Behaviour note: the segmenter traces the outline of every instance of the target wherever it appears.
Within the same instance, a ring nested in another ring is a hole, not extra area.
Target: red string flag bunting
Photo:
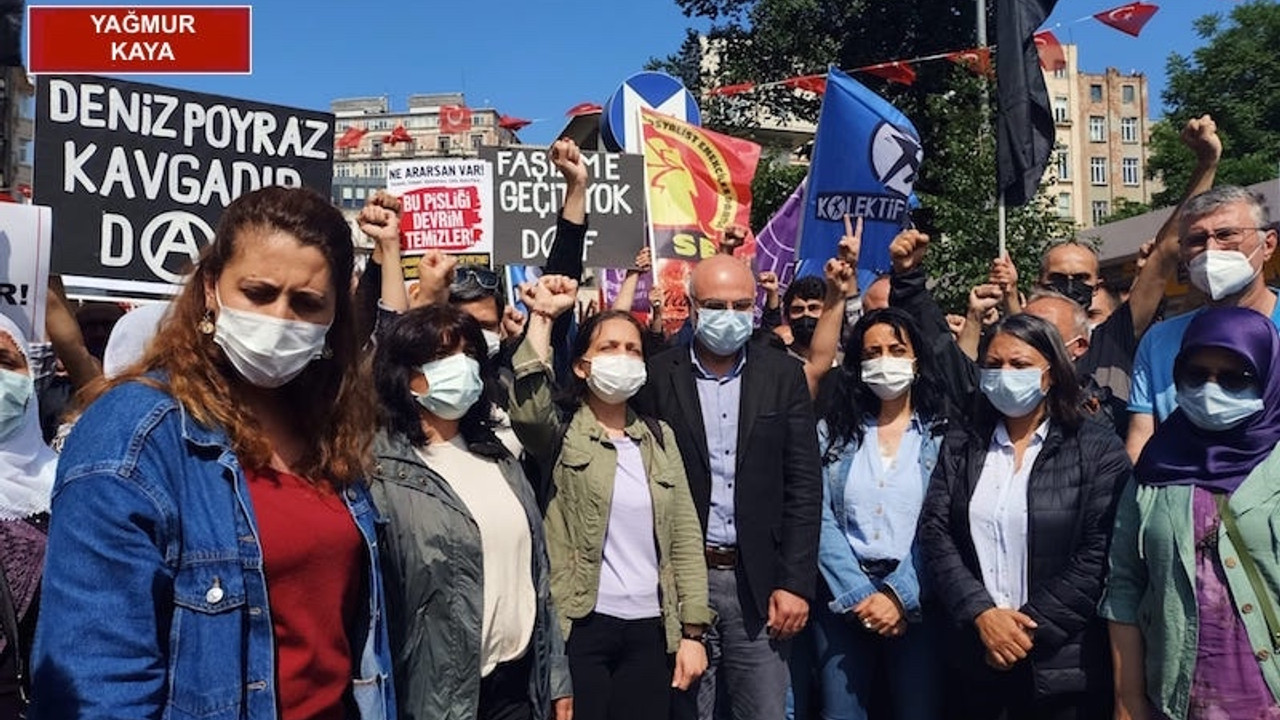
[[[817,94],[823,94],[826,90],[826,77],[824,73],[819,75],[812,75],[790,78],[782,82],[785,86],[794,89],[811,92]]]
[[[966,68],[978,75],[992,76],[992,70],[990,48],[983,47],[950,53],[946,57],[952,62]]]
[[[602,105],[590,102],[582,102],[572,107],[566,112],[566,116],[575,117],[591,114],[601,113],[603,109]]]
[[[337,141],[335,145],[337,149],[349,149],[358,147],[362,138],[369,131],[351,125]]]
[[[512,132],[517,132],[533,122],[526,119],[518,118],[506,115],[501,115],[498,124],[500,128],[508,130]]]
[[[730,96],[744,93],[752,91],[756,87],[755,83],[745,82],[715,88],[709,91],[708,95],[715,96]]]
[[[909,86],[913,84],[916,78],[916,72],[910,64],[899,61],[895,61],[860,68],[861,71],[880,77],[889,81]]]
[[[1159,8],[1155,5],[1139,1],[1130,3],[1095,14],[1093,17],[1104,24],[1134,37],[1138,37],[1142,29]]]
[[[439,116],[439,130],[441,134],[458,134],[470,132],[472,126],[472,110],[464,105],[449,105],[440,107]]]
[[[1055,71],[1066,67],[1066,61],[1065,52],[1060,42],[1051,31],[1045,30],[1037,33],[1033,36],[1038,50],[1041,68],[1048,71]]]
[[[384,144],[392,145],[403,142],[413,144],[413,139],[402,124],[397,124],[389,134],[385,136],[383,140]]]

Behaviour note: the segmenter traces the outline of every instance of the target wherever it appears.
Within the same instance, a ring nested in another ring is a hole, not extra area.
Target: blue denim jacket
[[[834,598],[828,605],[833,613],[845,613],[886,585],[902,604],[909,622],[921,622],[920,558],[917,543],[912,543],[911,562],[901,562],[895,570],[878,582],[873,581],[862,569],[845,536],[845,488],[851,465],[859,448],[858,444],[852,442],[842,448],[836,461],[824,464],[824,497],[819,548],[819,569]],[[943,422],[926,421],[919,456],[921,483],[927,488],[936,464],[942,440]],[[818,428],[821,448],[826,449],[826,422],[820,422]]]
[[[47,564],[32,663],[33,701],[31,719],[277,720],[273,632],[257,528],[246,480],[225,433],[199,425],[166,393],[136,381],[111,390],[90,407],[76,425],[61,456],[53,495]],[[375,513],[366,487],[352,485],[343,495],[368,548],[368,614],[352,647],[360,649],[352,680],[359,720],[388,720],[395,712],[375,530]]]

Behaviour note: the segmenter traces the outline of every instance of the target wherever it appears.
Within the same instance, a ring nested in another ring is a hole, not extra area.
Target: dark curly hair
[[[492,405],[497,396],[497,367],[487,356],[487,346],[480,325],[469,315],[451,306],[424,306],[410,311],[396,319],[378,343],[373,362],[373,373],[383,427],[390,432],[402,434],[415,446],[425,445],[428,440],[421,423],[422,407],[409,391],[409,383],[422,365],[451,355],[460,350],[480,364],[484,393],[460,420],[459,431],[468,444],[491,442],[493,438]]]
[[[862,316],[852,329],[844,347],[844,360],[836,370],[835,388],[828,409],[822,418],[827,427],[827,442],[824,454],[824,463],[833,463],[850,443],[860,444],[864,437],[867,416],[878,415],[882,402],[861,378],[862,347],[865,335],[873,326],[883,324],[891,327],[896,338],[909,343],[916,355],[916,374],[910,390],[913,410],[926,421],[944,418],[946,414],[945,396],[936,379],[938,375],[931,355],[925,351],[926,346],[916,323],[910,314],[898,308],[891,307],[872,311]]]

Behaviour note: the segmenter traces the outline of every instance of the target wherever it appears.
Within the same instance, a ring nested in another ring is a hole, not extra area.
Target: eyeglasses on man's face
[[[1194,252],[1206,250],[1211,239],[1219,250],[1237,250],[1254,232],[1268,229],[1261,227],[1225,227],[1212,230],[1191,233],[1184,236],[1182,242],[1187,249]]]

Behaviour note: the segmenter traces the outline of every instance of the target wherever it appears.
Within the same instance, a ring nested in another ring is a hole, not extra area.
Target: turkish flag
[[[1039,56],[1040,65],[1044,70],[1055,71],[1066,67],[1065,51],[1056,37],[1051,31],[1045,30],[1037,33],[1033,36]]]
[[[1145,25],[1158,9],[1157,5],[1138,1],[1130,3],[1095,14],[1094,18],[1109,26],[1132,36],[1137,37]]]
[[[967,68],[976,74],[986,76],[992,75],[992,70],[990,48],[976,48],[974,49],[950,53],[947,58],[954,63]]]
[[[916,78],[915,70],[908,64],[900,61],[889,62],[862,68],[860,70],[893,82],[909,86],[913,84]]]
[[[819,94],[825,93],[826,87],[826,76],[824,74],[796,77],[785,80],[783,84],[787,87]]]
[[[24,184],[19,184],[17,188],[20,194],[27,199],[32,199],[32,188],[30,184],[22,183]]]
[[[755,83],[745,82],[736,84],[728,85],[715,88],[709,91],[709,95],[714,96],[730,96],[752,91],[755,87]]]
[[[582,102],[572,107],[566,112],[566,116],[572,117],[576,117],[584,115],[600,113],[603,111],[603,107],[597,103],[587,102]]]
[[[350,126],[336,142],[336,149],[349,149],[358,147],[362,138],[368,131],[365,129],[354,126]]]
[[[506,115],[502,115],[499,120],[498,124],[500,128],[508,130],[512,132],[517,132],[533,122],[526,119],[518,118]]]
[[[408,133],[403,124],[397,124],[391,133],[384,137],[383,142],[386,144],[392,145],[403,142],[412,144],[414,140]]]
[[[472,126],[472,112],[470,108],[462,105],[441,106],[439,117],[439,130],[441,134],[458,134],[470,132]]]

